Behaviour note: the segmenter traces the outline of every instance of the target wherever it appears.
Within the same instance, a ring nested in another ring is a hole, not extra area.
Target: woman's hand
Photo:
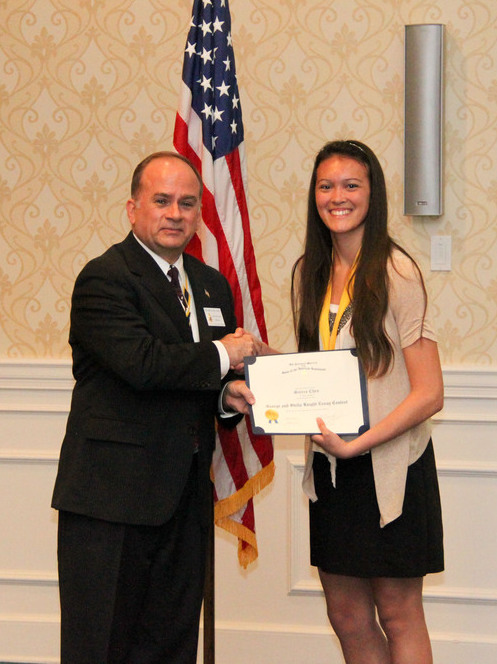
[[[354,445],[345,441],[336,434],[327,428],[322,418],[318,417],[316,421],[321,434],[313,435],[311,436],[311,440],[321,447],[326,452],[331,454],[337,458],[344,459],[352,458],[357,454],[354,448]]]

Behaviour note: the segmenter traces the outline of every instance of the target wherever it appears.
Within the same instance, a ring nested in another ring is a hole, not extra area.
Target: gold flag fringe
[[[215,524],[232,534],[238,537],[238,557],[240,565],[245,568],[252,562],[256,560],[258,553],[255,533],[230,517],[237,512],[255,495],[269,484],[273,480],[275,469],[274,460],[249,479],[241,489],[234,494],[226,498],[215,503],[214,510],[214,518]],[[243,546],[244,541],[248,546]]]

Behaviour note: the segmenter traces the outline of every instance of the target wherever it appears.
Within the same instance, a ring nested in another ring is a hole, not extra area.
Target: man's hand
[[[230,368],[238,372],[243,372],[243,358],[247,356],[268,355],[279,352],[272,349],[266,344],[256,337],[242,328],[238,327],[232,335],[231,333],[220,339],[227,351],[230,359]]]
[[[249,406],[254,404],[255,400],[254,396],[244,381],[240,380],[228,382],[223,393],[223,409],[226,411],[234,411],[245,414],[249,414],[250,411]]]
[[[261,342],[255,338],[252,334],[247,332],[242,328],[237,328],[235,332],[227,335],[220,340],[226,348],[229,356],[231,369],[240,370],[243,366],[243,358],[246,356],[253,356],[258,354],[257,350]]]

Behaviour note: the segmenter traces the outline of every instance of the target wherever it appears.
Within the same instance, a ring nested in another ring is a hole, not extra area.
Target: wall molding
[[[11,359],[5,358],[0,360],[0,392],[5,389],[39,390],[62,389],[72,389],[73,381],[71,370],[72,364],[71,359]],[[497,369],[485,367],[467,366],[469,367],[443,367],[443,376],[447,399],[489,399],[497,401]]]
[[[71,370],[72,365],[71,360],[59,359],[45,360],[29,359],[9,360],[3,358],[0,362],[0,391],[7,389],[43,391],[58,389],[72,389],[73,381]]]
[[[216,654],[219,661],[226,662],[235,661],[239,664],[251,664],[255,661],[283,661],[277,658],[284,653],[291,653],[289,661],[295,663],[309,661],[309,653],[313,653],[314,660],[320,663],[343,661],[337,637],[329,626],[307,626],[288,624],[262,623],[249,623],[218,621],[216,625]],[[497,654],[497,639],[492,635],[480,635],[432,630],[430,635],[435,661],[454,662],[494,662]],[[202,647],[202,627],[199,640]],[[202,661],[200,649],[198,661]]]
[[[68,414],[74,381],[72,375],[72,365],[69,359],[38,360],[34,359],[0,359],[0,419],[4,413],[14,417],[28,414],[50,416]],[[497,424],[497,370],[476,367],[468,368],[449,368],[443,370],[445,390],[445,408],[433,418],[435,428],[445,423]],[[20,449],[0,449],[0,463],[57,463],[60,448],[33,451]],[[438,465],[440,475],[452,475],[490,477],[495,478],[497,471],[497,467],[487,466],[480,466],[476,464],[455,462]]]
[[[480,424],[497,423],[497,370],[479,367],[448,367],[443,369],[444,391],[444,409],[433,417],[435,427],[441,423],[471,423],[476,425]]]
[[[0,463],[24,463],[29,464],[33,463],[40,464],[51,464],[58,463],[60,447],[59,449],[47,450],[38,450],[34,452],[28,449],[12,449],[0,450]]]
[[[469,478],[473,477],[493,479],[497,479],[497,464],[493,463],[486,464],[479,462],[449,462],[437,461],[437,474],[441,477],[445,476],[448,477],[464,477]]]
[[[224,633],[237,632],[251,634],[269,633],[280,634],[286,636],[296,635],[300,636],[313,635],[318,636],[335,637],[333,630],[329,625],[318,626],[312,625],[303,625],[260,622],[216,621],[216,633]],[[434,634],[432,641],[447,642],[455,641],[465,643],[483,643],[497,647],[497,636],[489,636],[476,638],[470,634],[457,635],[453,633],[440,631]],[[200,631],[204,631],[201,626]]]
[[[43,416],[68,415],[74,381],[72,377],[72,366],[70,360],[0,360],[0,417],[6,414],[13,416],[38,415]]]
[[[41,586],[58,586],[58,576],[56,572],[46,571],[18,570],[12,570],[0,569],[0,585],[18,585]]]

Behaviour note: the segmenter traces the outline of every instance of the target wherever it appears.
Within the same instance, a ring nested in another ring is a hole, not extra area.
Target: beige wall
[[[497,362],[497,245],[495,227],[497,200],[497,72],[496,0],[438,0],[435,7],[423,0],[280,0],[231,0],[231,12],[248,156],[251,220],[271,344],[292,350],[294,342],[289,317],[289,273],[302,247],[307,182],[313,156],[326,139],[351,136],[369,143],[382,160],[389,187],[392,233],[414,254],[424,269],[435,313],[444,365],[494,366]],[[171,147],[184,46],[192,1],[126,0],[9,0],[0,5],[0,358],[68,358],[68,301],[75,276],[87,260],[124,235],[129,224],[122,212],[132,169],[142,156],[156,149]],[[445,215],[423,220],[402,216],[403,102],[403,43],[405,23],[446,23]],[[429,272],[430,235],[451,235],[453,243],[453,271]]]
[[[438,664],[489,664],[497,661],[497,539],[497,409],[497,242],[496,237],[497,165],[497,5],[495,0],[436,0],[436,8],[421,0],[230,0],[247,146],[251,220],[271,344],[286,350],[294,349],[289,307],[289,273],[302,245],[307,184],[313,156],[326,139],[351,136],[371,144],[383,162],[389,187],[392,232],[422,263],[434,308],[444,368],[445,408],[436,418],[434,430],[444,515],[447,572],[427,578],[424,604]],[[191,0],[0,0],[0,505],[0,587],[0,661],[57,664],[59,621],[56,563],[56,514],[48,506],[72,389],[68,343],[68,302],[75,276],[88,259],[123,237],[129,225],[123,213],[131,171],[142,156],[159,148],[170,148]],[[302,438],[281,436],[275,440],[276,478],[255,500],[260,558],[245,571],[237,565],[235,540],[219,529],[216,535],[216,609],[217,661],[241,664],[336,664],[342,660],[327,620],[315,570],[309,567],[306,504],[300,486],[303,463]],[[445,213],[441,218],[420,220],[402,216],[403,48],[405,23],[446,23]],[[453,243],[453,271],[429,272],[430,235],[451,235]]]

